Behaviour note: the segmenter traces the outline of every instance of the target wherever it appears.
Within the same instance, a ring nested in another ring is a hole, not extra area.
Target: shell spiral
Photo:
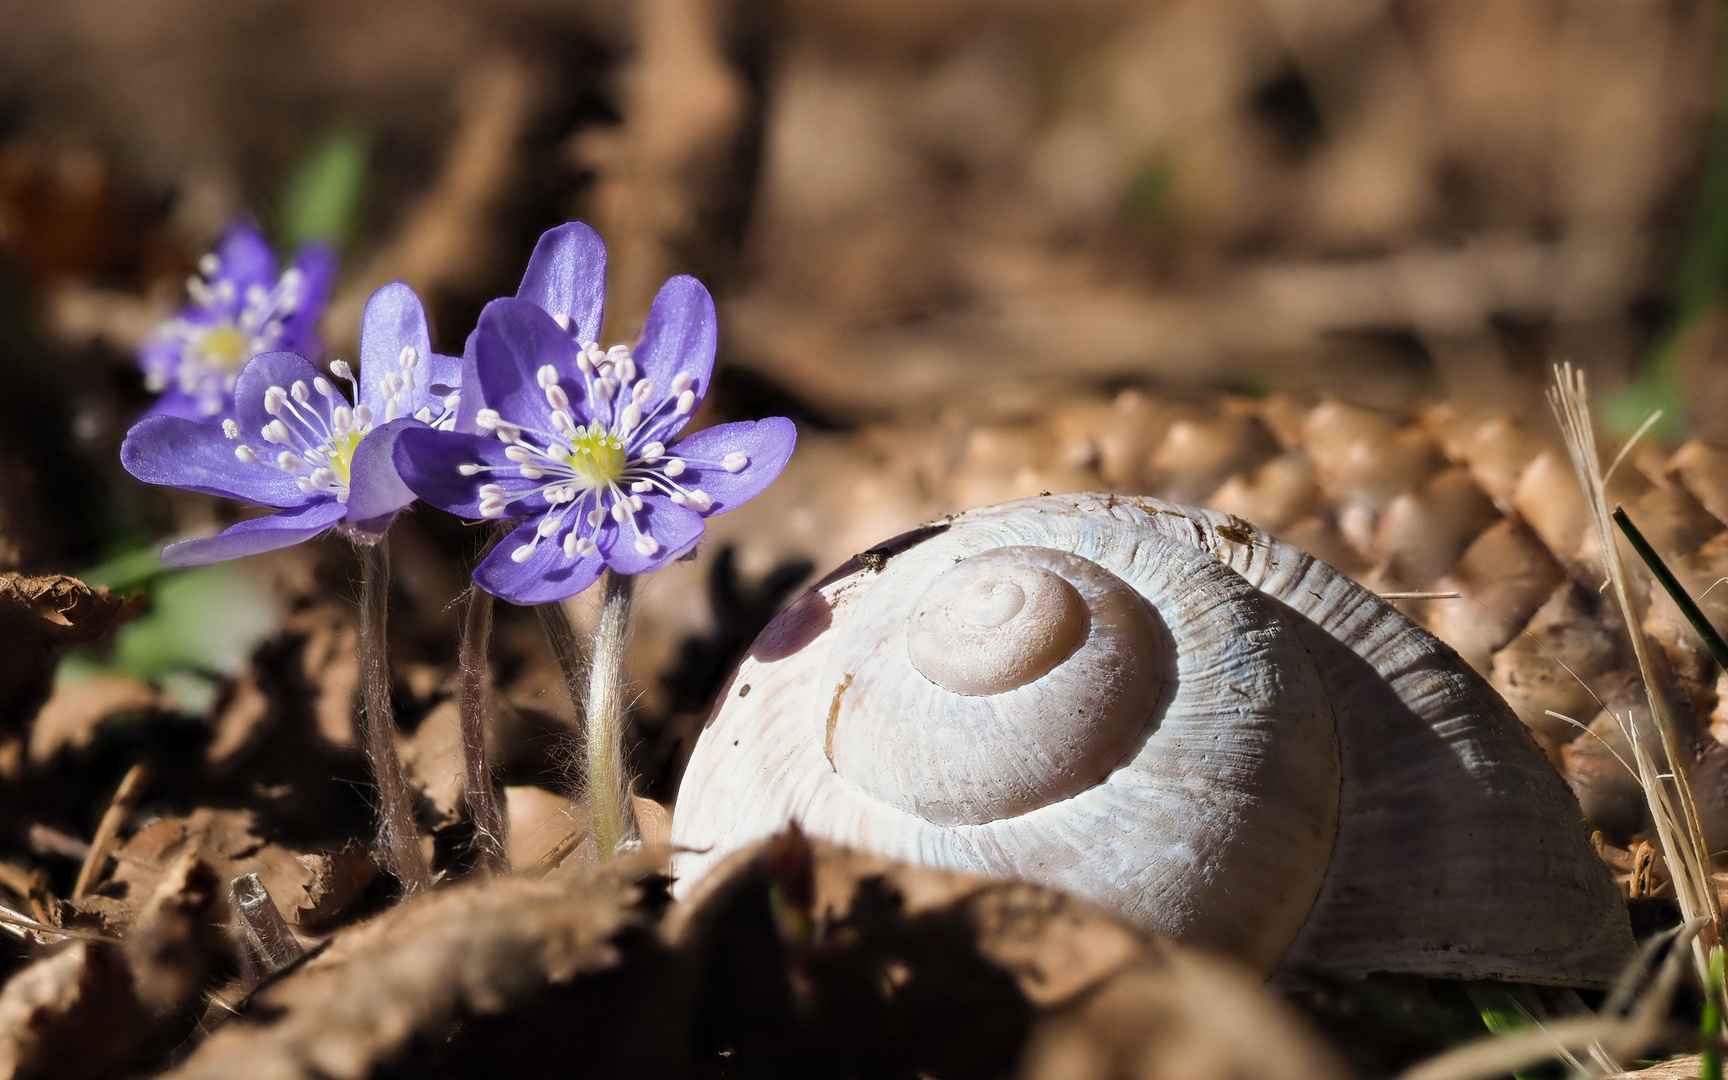
[[[1093,900],[1145,930],[1225,951],[1267,972],[1282,964],[1340,972],[1379,970],[1590,983],[1611,981],[1632,944],[1612,883],[1588,847],[1576,805],[1509,709],[1448,649],[1331,568],[1224,515],[1150,500],[1099,496],[1048,497],[974,511],[875,548],[874,569],[850,563],[803,595],[762,634],[732,680],[692,755],[674,817],[675,873],[683,890],[719,858],[794,821],[814,835],[908,861],[1057,886]]]

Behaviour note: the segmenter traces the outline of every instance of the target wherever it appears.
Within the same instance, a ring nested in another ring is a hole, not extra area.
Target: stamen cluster
[[[512,549],[510,558],[519,563],[531,558],[540,540],[564,533],[561,546],[567,558],[593,557],[599,550],[593,535],[607,517],[630,529],[632,545],[643,557],[657,554],[661,544],[637,522],[645,494],[657,492],[702,514],[711,508],[714,500],[699,487],[687,487],[677,480],[692,463],[667,453],[664,438],[686,420],[695,406],[694,376],[681,371],[670,380],[670,393],[656,398],[654,381],[640,376],[629,346],[616,345],[603,352],[595,342],[582,343],[575,360],[583,382],[583,399],[594,403],[595,416],[586,425],[579,423],[557,368],[548,363],[538,368],[535,379],[550,407],[550,431],[532,429],[505,419],[495,410],[483,409],[476,415],[477,426],[505,444],[509,465],[463,463],[458,470],[465,476],[508,471],[536,485],[507,491],[500,482],[481,484],[479,508],[482,517],[504,518],[510,505],[538,495],[551,505],[528,540]],[[734,451],[722,462],[698,462],[736,474],[748,466],[748,455]]]

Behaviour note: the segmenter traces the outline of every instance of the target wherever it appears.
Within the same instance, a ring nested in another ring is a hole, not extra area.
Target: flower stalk
[[[630,804],[629,779],[623,759],[622,746],[626,711],[623,667],[633,590],[633,577],[609,569],[602,575],[603,605],[591,652],[586,711],[586,760],[592,829],[599,859],[610,857],[622,844],[636,838],[636,827]]]
[[[394,723],[386,645],[387,610],[390,568],[387,538],[381,536],[372,542],[356,542],[362,567],[359,630],[363,716],[363,740],[379,792],[379,842],[390,871],[410,896],[430,886],[430,872],[419,846],[419,835],[413,814],[412,794],[404,777],[394,741]]]
[[[493,875],[509,871],[503,816],[497,798],[486,742],[485,700],[488,651],[491,634],[493,596],[476,586],[470,586],[465,607],[459,661],[459,712],[465,770],[465,801],[474,829],[482,866]]]
[[[622,738],[625,717],[623,667],[633,588],[632,577],[607,570],[602,576],[603,608],[587,659],[561,602],[537,605],[546,636],[563,674],[570,697],[580,715],[582,772],[598,857],[605,858],[615,853],[620,845],[636,838],[638,831],[630,801],[629,778],[623,761]]]

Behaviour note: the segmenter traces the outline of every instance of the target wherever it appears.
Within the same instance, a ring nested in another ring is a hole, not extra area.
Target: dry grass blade
[[[1652,1045],[1661,1032],[1688,949],[1705,923],[1697,919],[1679,930],[1675,942],[1654,981],[1626,1016],[1618,1012],[1630,997],[1617,990],[1604,1005],[1602,1014],[1560,1020],[1514,1034],[1491,1036],[1464,1045],[1415,1066],[1399,1076],[1397,1080],[1488,1080],[1582,1051],[1602,1065],[1605,1059],[1626,1060]],[[1631,974],[1645,966],[1643,955],[1633,965]]]
[[[1650,718],[1647,728],[1633,715],[1624,720],[1642,788],[1656,827],[1682,914],[1688,924],[1704,919],[1701,931],[1692,941],[1692,952],[1701,986],[1706,982],[1709,949],[1721,943],[1721,917],[1695,802],[1680,763],[1684,760],[1664,696],[1658,691],[1647,640],[1641,629],[1606,496],[1583,373],[1566,364],[1556,367],[1556,386],[1549,391],[1550,403],[1562,430],[1582,492],[1596,528],[1605,570],[1627,628],[1644,685]],[[1664,774],[1658,767],[1649,745],[1654,735],[1672,769]]]

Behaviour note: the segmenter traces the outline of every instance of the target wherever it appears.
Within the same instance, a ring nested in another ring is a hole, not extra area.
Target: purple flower
[[[213,253],[205,255],[187,286],[193,302],[156,330],[141,347],[138,358],[149,389],[162,394],[149,412],[210,421],[234,416],[238,378],[247,361],[263,352],[288,351],[317,356],[322,347],[314,329],[325,308],[335,268],[335,254],[325,244],[310,244],[300,249],[290,267],[278,277],[274,255],[259,233],[246,222],[231,226]]]
[[[475,582],[499,597],[522,604],[546,603],[583,591],[607,568],[630,574],[656,570],[691,550],[705,529],[703,518],[735,508],[762,491],[782,470],[794,447],[796,428],[785,418],[720,425],[678,438],[709,385],[718,334],[714,306],[706,288],[688,275],[670,279],[655,298],[643,335],[634,349],[618,344],[603,352],[596,343],[604,292],[604,247],[589,227],[571,223],[541,237],[518,296],[489,303],[470,342],[471,374],[482,405],[471,414],[480,434],[422,430],[402,431],[395,449],[396,470],[412,491],[433,505],[468,518],[526,517],[474,571]]]
[[[290,546],[337,525],[361,537],[383,533],[395,513],[414,500],[392,465],[394,440],[405,430],[452,426],[461,395],[444,382],[459,368],[457,359],[432,354],[423,308],[411,288],[399,282],[382,287],[369,299],[363,318],[359,378],[340,360],[330,365],[337,382],[348,382],[354,394],[346,393],[299,355],[277,350],[250,359],[235,384],[235,415],[216,425],[163,414],[145,417],[129,431],[121,451],[123,465],[141,481],[195,490],[280,509],[281,513],[240,522],[215,536],[169,544],[162,556],[171,565],[200,565]]]

